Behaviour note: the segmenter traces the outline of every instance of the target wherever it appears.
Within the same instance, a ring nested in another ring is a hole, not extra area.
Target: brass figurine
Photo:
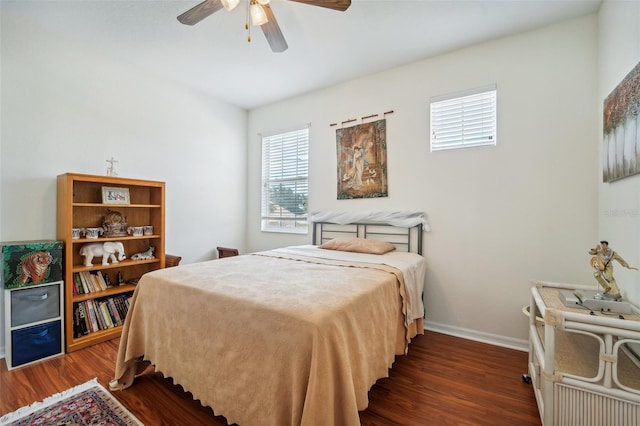
[[[589,254],[591,255],[590,264],[594,270],[594,277],[602,288],[604,296],[618,300],[621,299],[620,291],[613,274],[613,266],[612,261],[615,260],[624,267],[629,269],[638,270],[638,268],[630,266],[622,257],[608,246],[608,241],[603,240],[597,245],[589,250]]]

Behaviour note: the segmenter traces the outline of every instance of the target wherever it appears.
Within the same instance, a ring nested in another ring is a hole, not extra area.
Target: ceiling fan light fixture
[[[249,42],[251,38],[249,20],[251,19],[254,26],[260,26],[270,47],[273,52],[278,53],[284,52],[289,48],[278,24],[276,17],[269,4],[271,0],[244,0],[247,7],[246,12],[245,28],[248,32],[248,38]],[[224,8],[228,11],[233,10],[239,4],[240,0],[200,0],[200,3],[179,15],[176,20],[185,25],[194,25],[211,15]],[[341,11],[348,9],[351,4],[352,0],[290,0],[296,2]]]
[[[240,0],[220,0],[222,4],[227,11],[231,11],[232,10],[239,4]]]
[[[268,19],[264,10],[262,6],[255,1],[257,0],[252,0],[250,4],[250,13],[253,26],[259,26],[264,24],[268,22]]]

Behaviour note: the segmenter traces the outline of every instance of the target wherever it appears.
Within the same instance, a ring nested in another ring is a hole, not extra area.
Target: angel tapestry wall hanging
[[[388,197],[387,182],[386,141],[386,119],[336,130],[337,152],[337,199]]]

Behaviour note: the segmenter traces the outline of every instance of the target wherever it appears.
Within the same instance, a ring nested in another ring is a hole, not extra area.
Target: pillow
[[[395,246],[385,241],[371,239],[353,238],[346,237],[344,238],[335,238],[321,245],[320,248],[325,249],[360,253],[375,254],[384,254],[389,252],[395,250]]]

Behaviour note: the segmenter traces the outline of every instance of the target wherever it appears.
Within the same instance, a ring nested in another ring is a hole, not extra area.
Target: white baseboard
[[[528,340],[516,339],[494,334],[468,329],[427,321],[425,319],[424,326],[424,330],[432,331],[453,336],[481,342],[516,350],[528,352],[529,348]]]

